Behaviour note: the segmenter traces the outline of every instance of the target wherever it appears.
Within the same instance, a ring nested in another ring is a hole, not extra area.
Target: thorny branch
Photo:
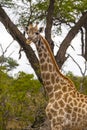
[[[80,92],[84,92],[84,85],[83,87],[85,76],[87,69],[87,61],[85,60],[84,66],[85,64],[84,71],[82,71],[82,68],[80,66],[71,55],[67,54],[70,56],[68,57],[72,57],[71,58],[78,67],[82,75],[81,81],[80,84]]]
[[[14,40],[5,48],[7,49],[3,50],[3,48],[1,44],[0,45],[1,50],[2,52],[3,57],[4,55],[7,51],[9,47],[13,44]]]
[[[79,63],[77,63],[75,59],[69,54],[68,54],[70,58],[71,56],[71,58],[78,67],[82,75],[83,76],[84,76],[87,70],[87,62],[85,60],[85,65],[84,72],[83,72],[81,67],[80,67]]]

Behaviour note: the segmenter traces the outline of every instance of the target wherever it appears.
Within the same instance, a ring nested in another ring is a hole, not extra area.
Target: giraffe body
[[[51,129],[54,130],[64,130],[62,129],[69,130],[82,130],[87,127],[87,96],[79,93],[76,89],[74,85],[71,80],[70,80],[66,77],[62,75],[58,67],[51,51],[48,43],[45,38],[42,37],[39,33],[38,29],[37,28],[37,24],[34,28],[31,24],[28,29],[28,37],[29,35],[27,42],[28,44],[32,42],[31,41],[35,43],[39,57],[40,63],[41,74],[45,89],[48,95],[49,99],[48,106],[47,104],[46,110],[46,114],[48,118],[51,123]]]

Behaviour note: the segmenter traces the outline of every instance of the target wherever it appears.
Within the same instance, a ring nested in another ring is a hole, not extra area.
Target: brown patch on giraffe
[[[54,87],[54,92],[58,90],[58,86],[57,83]]]
[[[66,118],[70,119],[70,114],[68,114],[67,113]]]
[[[68,113],[71,113],[72,111],[73,110],[69,107],[67,110]]]
[[[43,71],[44,67],[43,69],[43,64],[41,65],[40,66],[41,71]]]
[[[49,80],[50,78],[50,73],[48,73],[50,72],[46,73],[46,80]]]
[[[80,99],[78,97],[77,99],[78,103]]]
[[[49,80],[45,81],[46,86],[47,85],[50,85],[51,84]]]
[[[45,62],[45,59],[43,58],[40,59],[41,64]]]
[[[48,56],[47,61],[47,63],[50,63],[50,59]],[[52,64],[50,64],[50,65],[51,65]]]
[[[76,112],[79,110],[77,109],[79,108],[75,107],[72,109]]]
[[[59,101],[58,102],[60,106],[60,107],[64,107],[65,105],[65,103],[62,99]]]
[[[61,98],[63,93],[61,92],[63,91],[57,91],[59,92],[55,92],[55,100],[57,100]]]
[[[78,107],[81,107],[82,105],[81,101],[80,103],[79,101]]]
[[[62,122],[61,123],[63,122],[63,118],[61,114],[61,117],[60,114],[57,118],[58,123]]]
[[[68,92],[73,91],[73,88],[69,86],[66,88],[68,88]]]
[[[58,75],[58,74],[55,70],[54,76],[55,74],[55,79]]]
[[[77,90],[76,95],[76,96],[79,100],[79,92]]]
[[[87,100],[85,100],[86,105],[87,104]]]
[[[74,98],[75,98],[75,91],[71,91],[70,94],[71,97]]]
[[[43,54],[41,53],[43,52],[39,53],[39,57],[42,57]]]
[[[65,93],[63,97],[64,101],[67,102],[68,100],[68,96],[69,98],[68,93]]]
[[[81,113],[81,108],[78,108],[78,113]]]
[[[47,66],[43,64],[40,66],[41,70],[42,71],[43,71],[47,70]]]
[[[47,70],[48,70],[48,64],[46,62],[44,65],[44,71]]]
[[[60,83],[61,81],[61,85],[64,85],[62,86],[66,85],[66,81],[65,83],[64,79],[61,79]]]
[[[82,105],[82,107],[83,109],[86,105],[84,102]]]
[[[56,83],[60,82],[59,81],[59,77],[56,78]]]
[[[82,98],[81,101],[84,102],[84,98]]]
[[[82,115],[85,115],[85,110],[82,109]]]
[[[55,84],[54,87],[54,91],[57,91],[62,88],[61,87],[59,84]]]
[[[74,106],[77,106],[78,103],[77,100],[73,100],[74,104]]]
[[[57,125],[56,124],[56,119],[55,118],[51,121],[53,122],[53,126]]]
[[[67,86],[63,86],[62,90],[64,94],[66,91],[67,93]]]
[[[52,107],[50,110],[50,111],[54,117],[55,116],[57,115],[56,109],[55,111]]]
[[[82,116],[82,114],[78,113],[78,119],[81,120]]]
[[[70,105],[72,108],[74,104],[73,103],[72,101],[70,104]]]
[[[76,112],[73,112],[72,115],[72,121],[75,121],[76,119]]]
[[[81,97],[79,98],[84,98],[83,94],[78,95]]]
[[[67,113],[71,113],[72,112],[72,108],[68,103],[65,108],[65,110]]]
[[[59,107],[57,102],[54,102],[53,107],[53,108],[58,109],[59,109]]]
[[[45,87],[47,88],[46,89],[48,93],[51,93],[53,91],[53,87],[50,85]]]
[[[43,56],[46,58],[47,56],[47,54],[45,52]]]
[[[68,99],[68,103],[69,103],[73,100],[72,99],[70,96]]]
[[[52,72],[53,71],[53,67],[50,63],[49,65],[49,72]]]
[[[51,81],[53,85],[55,82],[55,75],[53,74],[51,74]]]
[[[59,115],[64,115],[64,110],[63,109],[59,109]]]

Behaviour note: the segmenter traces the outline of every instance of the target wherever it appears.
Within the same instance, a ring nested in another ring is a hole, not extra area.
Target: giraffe
[[[82,130],[87,127],[87,96],[77,91],[74,84],[70,79],[63,75],[59,69],[54,57],[47,41],[40,33],[42,29],[38,29],[38,25],[37,24],[34,26],[31,24],[30,24],[27,31],[28,37],[26,43],[27,44],[29,44],[33,42],[36,46],[37,52],[38,52],[39,60],[40,65],[41,75],[44,85],[44,87],[47,93],[49,99],[48,104],[46,108],[46,113],[47,117],[50,122],[51,126],[51,130]]]

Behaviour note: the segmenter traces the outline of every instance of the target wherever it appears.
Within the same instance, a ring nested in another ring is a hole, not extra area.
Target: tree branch
[[[84,49],[84,44],[85,46],[84,39],[84,33],[83,28],[80,29],[81,33],[81,43],[82,41],[81,52],[83,54],[81,54],[84,58],[84,52],[85,54]]]
[[[60,69],[67,58],[65,55],[66,53],[67,48],[70,46],[70,43],[72,40],[76,35],[86,21],[87,17],[87,12],[84,12],[86,13],[82,16],[81,16],[80,20],[76,23],[74,27],[72,27],[72,28],[67,35],[60,46],[59,51],[57,53],[56,57],[55,57],[58,64],[58,65]]]
[[[48,9],[47,13],[48,11],[46,18],[46,23],[45,36],[47,40],[50,45],[52,52],[54,48],[53,40],[52,42],[51,35],[51,30],[53,22],[53,19],[54,7],[55,0],[50,0],[49,6]]]

